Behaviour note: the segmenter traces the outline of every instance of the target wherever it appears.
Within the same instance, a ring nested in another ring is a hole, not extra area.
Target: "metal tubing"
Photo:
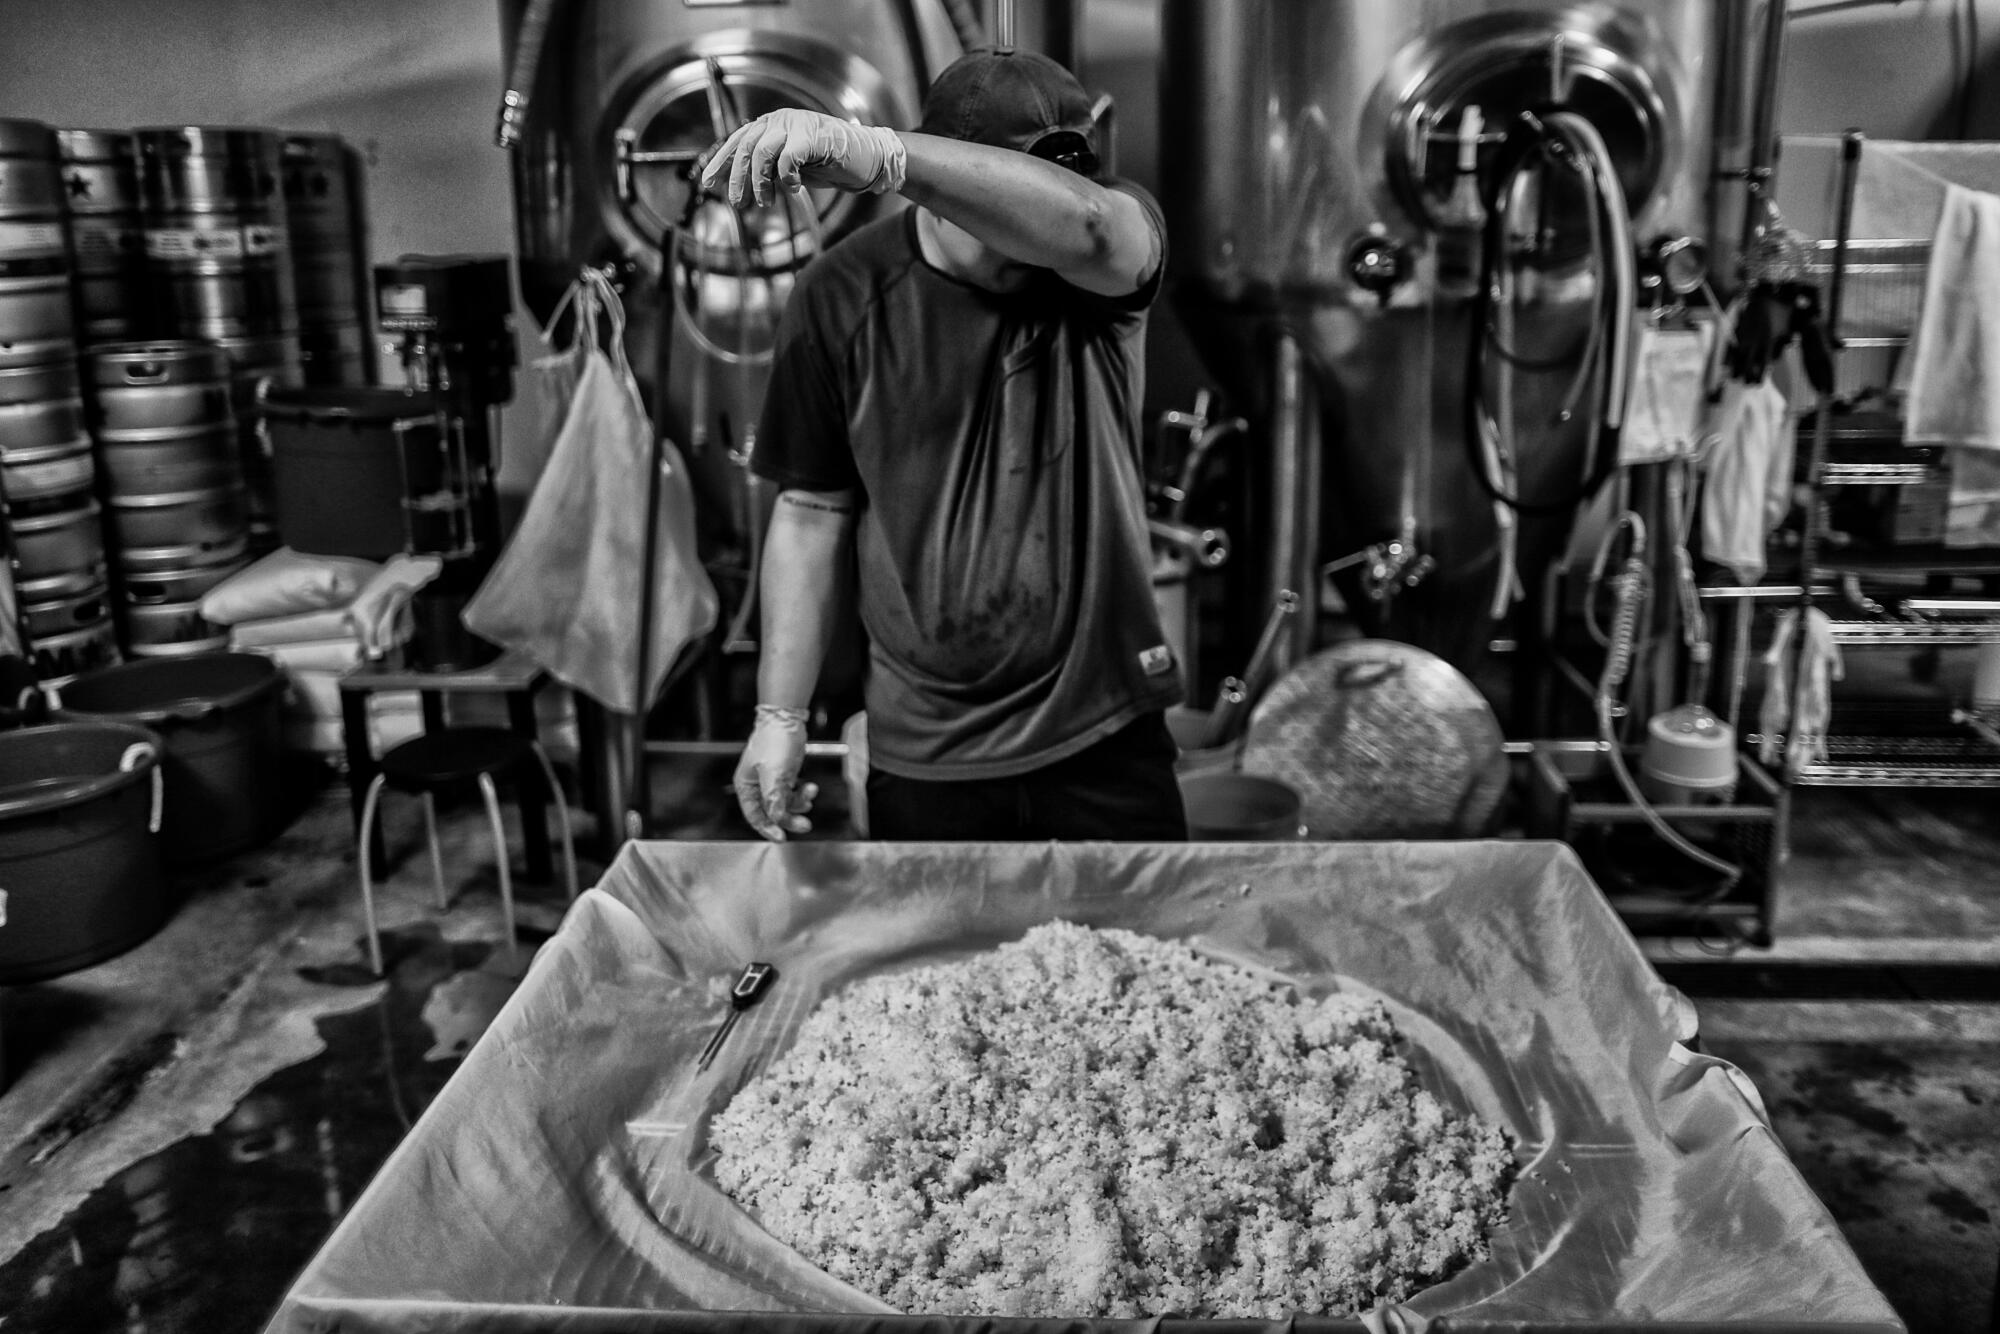
[[[1269,498],[1272,522],[1268,577],[1274,598],[1277,590],[1301,589],[1302,606],[1293,620],[1292,633],[1273,655],[1273,672],[1280,674],[1310,651],[1315,630],[1318,581],[1316,556],[1319,467],[1309,403],[1303,353],[1298,339],[1288,330],[1280,329],[1274,361],[1274,410],[1272,426],[1272,471]]]
[[[1853,206],[1863,139],[1860,130],[1849,130],[1843,135],[1835,245],[1825,321],[1835,368],[1832,385],[1817,396],[1806,474],[1811,490],[1806,499],[1800,542],[1800,595],[1796,603],[1790,697],[1786,700],[1783,770],[1793,782],[1799,778],[1792,761],[1807,655],[1810,616],[1814,604],[1813,563],[1823,536],[1822,499],[1817,490],[1825,466],[1841,349],[1839,321]],[[1804,768],[1805,756],[1801,753],[1798,768]]]
[[[1780,92],[1788,26],[1788,7],[1783,0],[1767,0],[1765,22],[1759,53],[1757,83],[1752,102],[1750,154],[1746,169],[1745,214],[1738,253],[1748,254],[1764,218],[1758,202],[1772,193],[1778,152],[1777,130]]]
[[[448,910],[450,905],[445,881],[437,821],[435,797],[431,792],[425,791],[421,795],[425,824],[427,844],[438,908],[442,911]]]
[[[504,150],[511,150],[520,142],[530,106],[530,98],[541,63],[543,46],[556,0],[529,0],[513,36],[509,79],[496,116],[495,145]]]
[[[573,839],[567,800],[547,753],[538,742],[529,742],[549,789],[550,801],[556,811],[559,830],[563,845],[567,901],[573,903],[579,894]]]
[[[378,812],[380,793],[386,781],[385,775],[377,774],[370,783],[364,801],[359,837],[359,854],[358,859],[366,929],[372,970],[378,977],[384,972],[376,914],[373,900],[374,884],[369,847]]]
[[[500,806],[494,782],[490,774],[482,772],[476,778],[485,805],[494,842],[497,872],[502,903],[504,929],[510,959],[518,949],[509,858]]]

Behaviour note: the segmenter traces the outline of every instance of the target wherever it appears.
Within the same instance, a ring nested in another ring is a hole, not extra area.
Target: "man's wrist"
[[[867,193],[899,193],[907,178],[907,149],[898,133],[891,127],[859,127],[873,141],[880,158],[876,173],[860,189]]]
[[[755,706],[755,722],[760,725],[770,723],[792,728],[804,729],[811,714],[808,708],[760,703]]]

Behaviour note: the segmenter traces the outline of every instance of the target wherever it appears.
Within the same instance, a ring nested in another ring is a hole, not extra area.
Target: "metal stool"
[[[369,854],[382,789],[386,786],[422,797],[427,837],[439,910],[449,909],[437,829],[435,793],[470,780],[477,784],[487,810],[493,837],[509,952],[516,948],[513,898],[507,846],[494,775],[509,772],[521,773],[532,759],[548,786],[561,834],[568,901],[573,902],[579,893],[567,802],[548,757],[537,741],[500,728],[463,726],[430,731],[400,743],[383,755],[365,796],[359,833],[359,866],[371,963],[376,974],[382,974],[383,965],[374,905],[374,877]]]

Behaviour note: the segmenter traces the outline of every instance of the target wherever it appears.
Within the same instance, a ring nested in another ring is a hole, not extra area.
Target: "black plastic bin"
[[[271,660],[256,654],[223,652],[142,660],[83,674],[60,690],[64,716],[113,719],[145,726],[158,733],[164,744],[163,854],[169,867],[202,863],[255,847],[276,836],[282,817],[282,717],[283,673]]]
[[[69,721],[0,733],[0,886],[6,893],[5,925],[0,927],[0,985],[24,984],[64,974],[124,952],[151,936],[166,920],[168,909],[159,838],[153,828],[161,740],[147,729],[118,721]]]
[[[438,550],[450,545],[432,529],[449,520],[417,503],[417,499],[447,488],[446,443],[436,400],[429,395],[376,387],[273,387],[261,406],[271,445],[276,523],[288,546],[301,553],[383,559],[405,550]]]

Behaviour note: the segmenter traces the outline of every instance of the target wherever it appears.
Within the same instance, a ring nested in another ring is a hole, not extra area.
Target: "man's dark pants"
[[[877,839],[949,841],[1038,841],[1043,840],[1186,841],[1186,816],[1173,767],[1179,751],[1161,713],[1150,713],[1074,755],[1037,770],[1003,779],[935,781],[901,777],[875,769],[867,777],[868,821],[871,835]]]

